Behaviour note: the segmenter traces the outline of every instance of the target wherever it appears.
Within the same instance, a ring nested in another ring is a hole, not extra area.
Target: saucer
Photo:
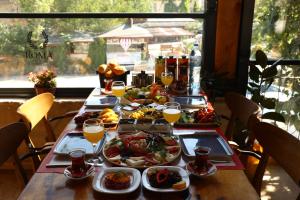
[[[95,172],[95,167],[91,165],[88,165],[87,163],[86,167],[87,165],[87,169],[86,173],[79,177],[78,176],[74,177],[72,174],[71,170],[71,166],[68,166],[66,169],[65,167],[64,173],[65,177],[66,177],[71,180],[82,180],[94,174]]]
[[[215,165],[209,161],[208,162],[208,169],[207,171],[203,171],[199,172],[198,171],[194,169],[194,161],[189,161],[191,162],[188,162],[186,166],[186,171],[187,169],[188,173],[198,177],[205,177],[210,176],[216,173],[217,169]]]

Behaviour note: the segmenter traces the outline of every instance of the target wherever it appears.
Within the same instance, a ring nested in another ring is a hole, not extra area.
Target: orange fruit
[[[105,73],[107,66],[106,64],[102,64],[98,66],[98,73],[102,73],[101,74]]]
[[[172,185],[172,188],[178,190],[180,190],[185,189],[186,185],[186,182],[185,181],[182,181],[178,182]]]
[[[108,70],[105,74],[105,77],[108,78],[112,78],[113,77],[113,73],[112,70]]]

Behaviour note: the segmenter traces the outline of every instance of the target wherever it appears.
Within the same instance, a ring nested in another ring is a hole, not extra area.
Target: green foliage
[[[204,9],[200,5],[199,1],[187,0],[181,0],[178,6],[176,4],[174,0],[164,0],[165,3],[164,8],[164,12],[175,12],[186,13],[195,12],[199,12]]]
[[[273,58],[280,57],[287,59],[300,59],[300,37],[299,33],[300,21],[300,0],[293,1],[287,0],[256,0],[252,38],[253,45],[252,50],[254,52],[258,49],[262,49],[266,52]],[[283,88],[280,92],[286,94],[289,98],[287,101],[283,102],[277,100],[275,110],[283,114],[290,127],[294,126],[300,132],[300,103],[297,107],[297,102],[299,102],[300,86],[300,79],[295,77],[300,77],[300,71],[299,66],[291,67],[293,66],[280,66],[277,76],[266,81],[268,85],[275,84]],[[273,68],[264,73],[271,76],[276,73]]]
[[[271,109],[275,109],[276,103],[276,99],[274,98],[265,98],[264,93],[270,86],[274,80],[274,78],[277,74],[277,67],[278,61],[273,64],[274,65],[268,66],[267,63],[268,59],[264,52],[260,50],[259,49],[256,53],[256,61],[259,65],[259,68],[255,65],[251,64],[250,67],[249,75],[250,79],[254,82],[249,82],[248,89],[252,94],[252,96],[251,100],[252,100],[258,104],[263,108]],[[285,120],[283,116],[279,113],[273,112],[263,113],[262,118],[271,119],[277,121],[285,122]],[[265,85],[267,84],[265,91],[263,91],[263,85]]]
[[[70,74],[74,73],[74,70],[72,69],[71,60],[69,56],[68,56],[71,52],[72,47],[70,41],[70,36],[67,34],[61,34],[61,39],[62,37],[63,41],[62,43],[48,49],[52,52],[52,61],[50,62],[49,63],[50,66],[54,67],[59,70],[58,71],[62,72],[66,74]]]
[[[261,49],[268,53],[272,53],[274,55],[271,57],[283,57],[291,59],[299,59],[300,53],[300,47],[299,43],[300,37],[299,33],[300,21],[300,0],[293,1],[285,0],[257,0],[256,2],[254,20],[253,29],[252,40],[255,45],[252,50]]]
[[[269,113],[264,113],[262,116],[262,118],[267,119],[269,119],[277,121],[285,122],[285,118],[280,113],[274,112],[267,112]]]
[[[106,43],[104,39],[102,38],[100,38],[94,41],[94,42],[90,44],[88,53],[88,57],[90,57],[92,61],[93,62],[89,65],[88,70],[89,72],[94,73],[96,68],[101,64],[106,63]]]
[[[28,28],[26,26],[25,28],[18,24],[17,24],[13,26],[9,26],[4,24],[0,24],[0,54],[5,55],[24,55],[25,49],[25,45],[24,41],[26,41],[26,37],[28,32]]]

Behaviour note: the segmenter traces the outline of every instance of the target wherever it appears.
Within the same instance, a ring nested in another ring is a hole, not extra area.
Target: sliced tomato
[[[129,149],[133,152],[134,156],[143,156],[147,154],[147,150],[140,146],[140,145],[132,143],[129,144]]]
[[[107,157],[111,158],[116,156],[120,154],[120,149],[118,147],[114,146],[112,147],[108,147],[110,148],[106,149],[105,153]]]
[[[171,139],[166,140],[165,143],[169,146],[173,146],[177,144],[176,140],[175,140],[171,138]]]
[[[179,149],[178,147],[170,147],[172,148],[167,148],[168,152],[172,154],[176,153],[180,150]]]

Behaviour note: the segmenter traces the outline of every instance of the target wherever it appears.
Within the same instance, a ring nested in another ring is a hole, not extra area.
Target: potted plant
[[[39,94],[47,92],[54,94],[56,88],[56,84],[55,77],[57,76],[55,72],[52,70],[47,69],[43,69],[43,70],[36,72],[30,72],[28,76],[28,79],[34,83],[36,94]]]
[[[249,81],[248,90],[252,95],[251,100],[255,102],[260,106],[262,110],[265,108],[274,110],[276,106],[276,102],[279,99],[273,98],[269,98],[265,96],[265,93],[268,89],[273,83],[278,72],[277,66],[281,59],[278,60],[271,65],[267,65],[268,59],[265,53],[261,50],[257,50],[255,55],[256,59],[256,62],[259,66],[251,63],[250,66],[249,76],[251,81]],[[268,119],[285,123],[285,119],[281,113],[274,111],[270,112],[267,112],[262,115],[262,119]]]

